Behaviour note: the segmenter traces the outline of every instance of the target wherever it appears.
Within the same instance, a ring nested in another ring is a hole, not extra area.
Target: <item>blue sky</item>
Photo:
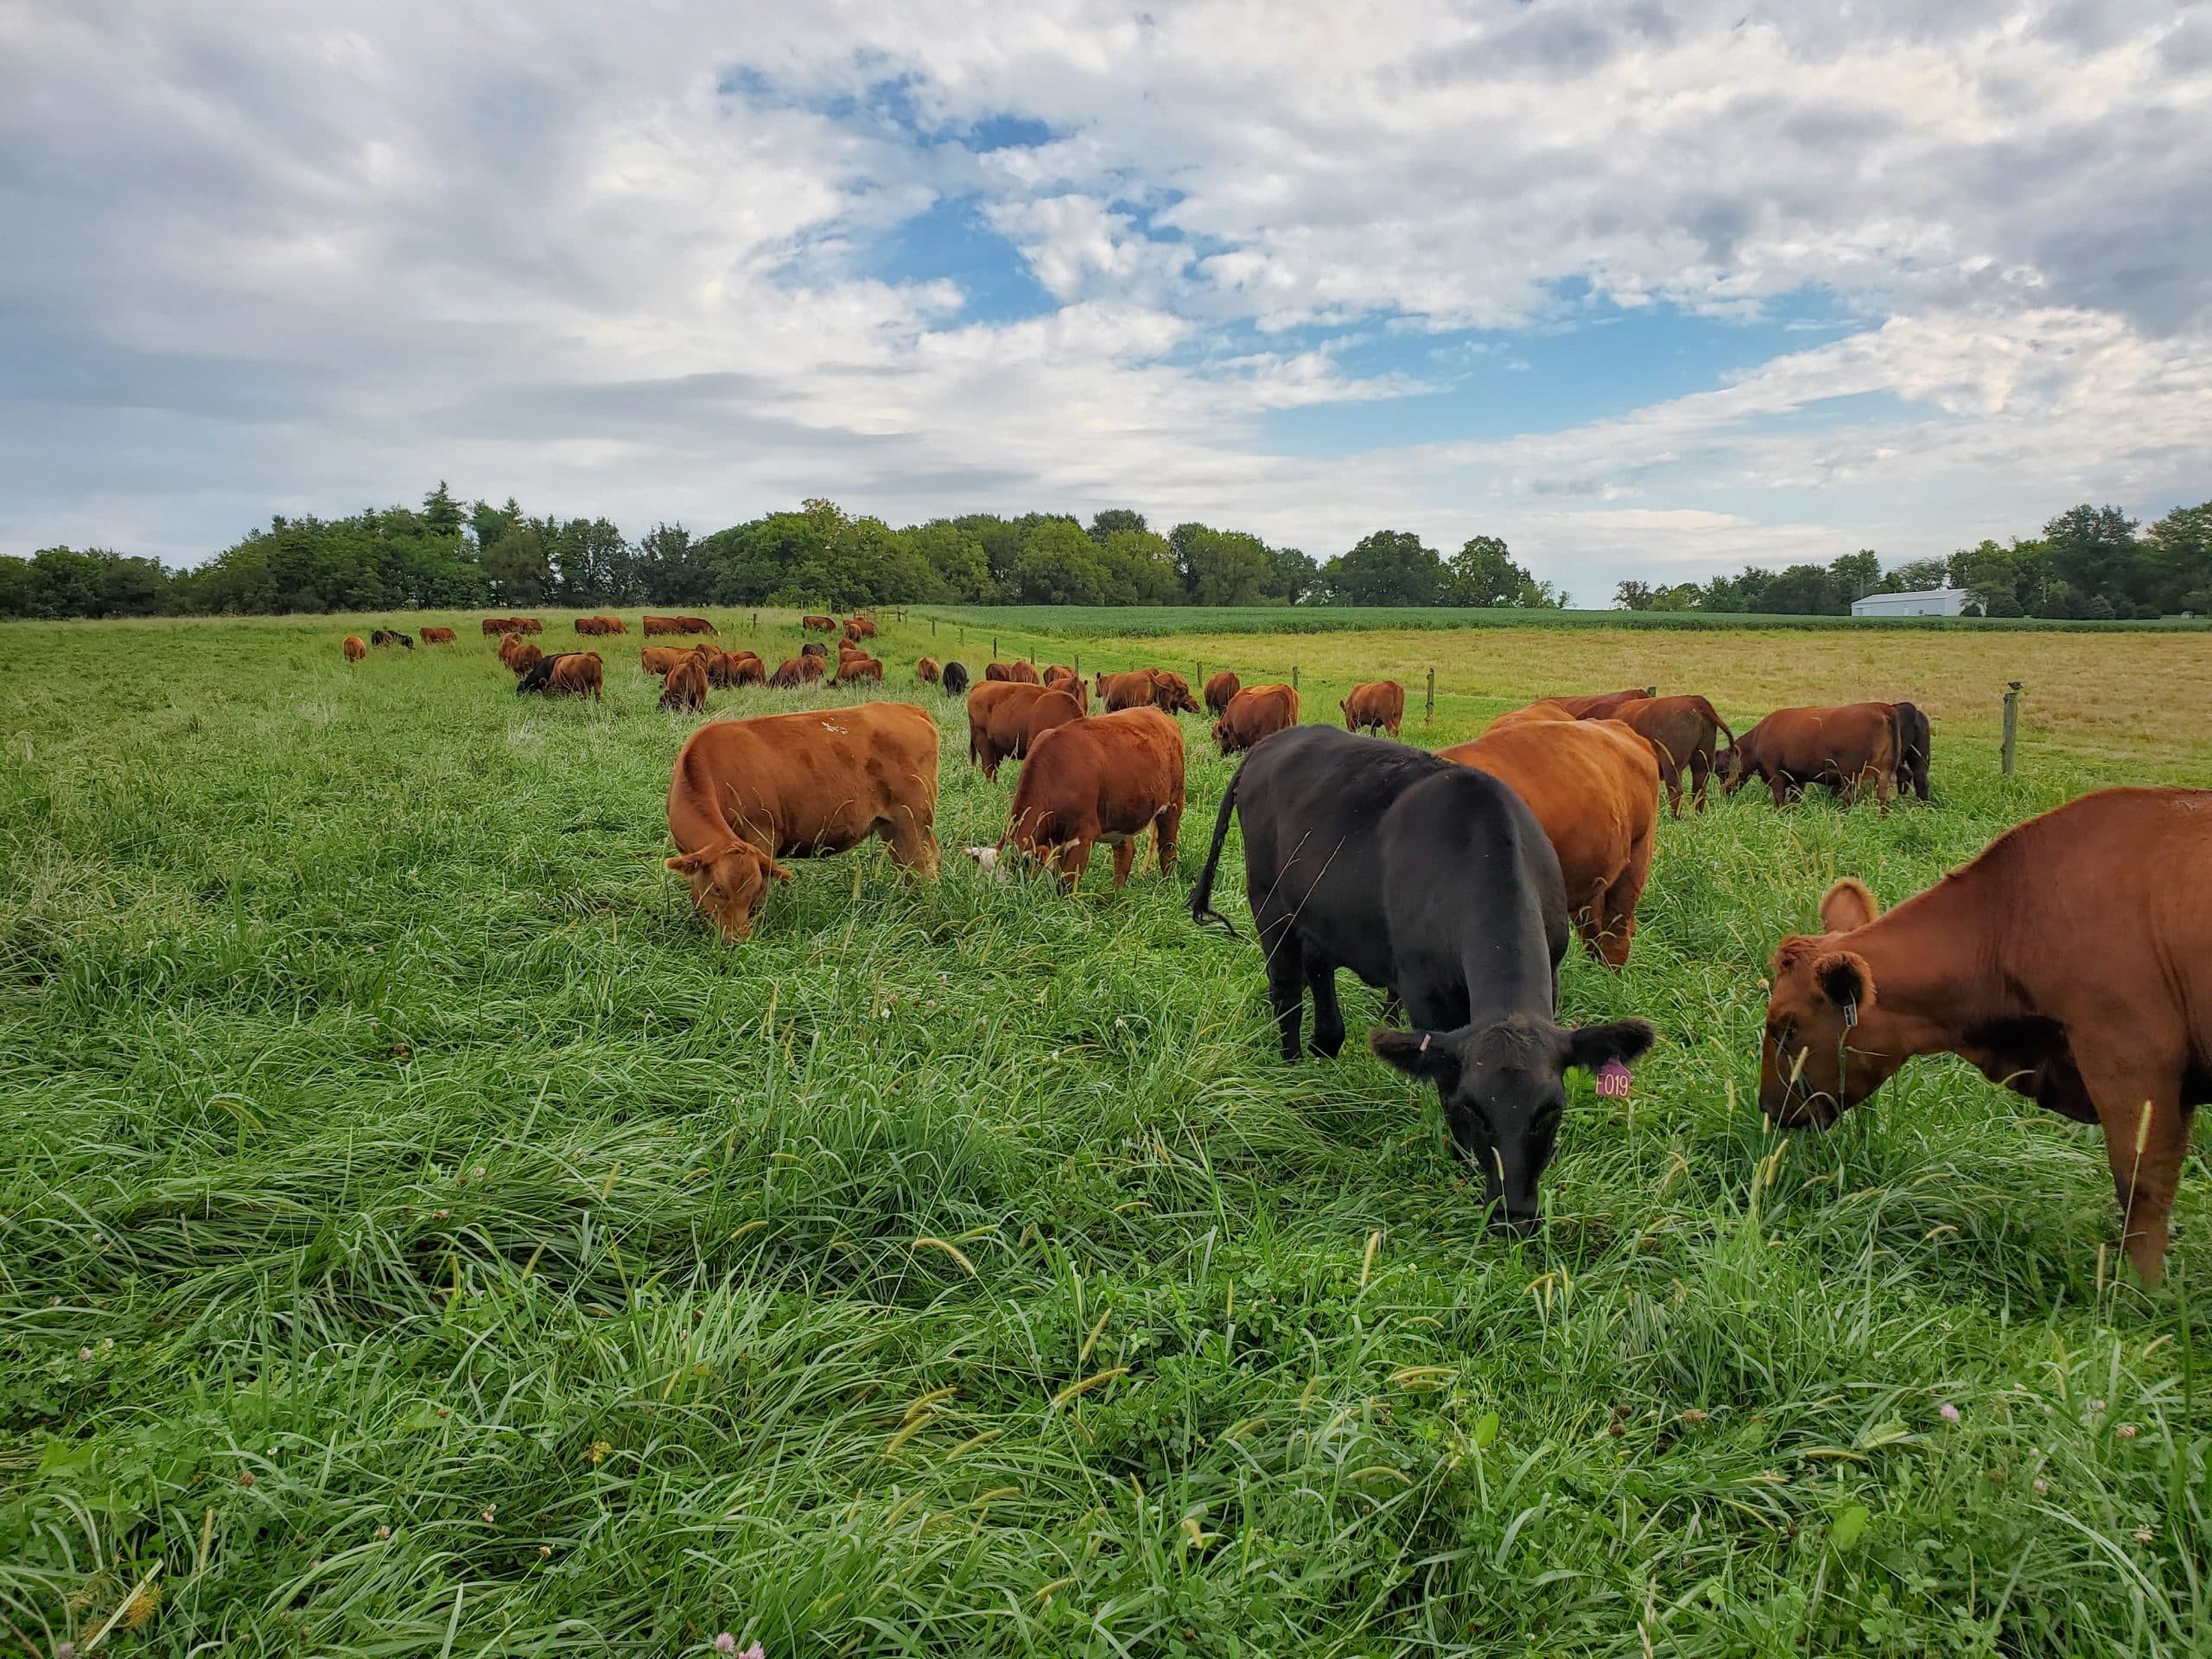
[[[1444,550],[1483,532],[1587,600],[1628,575],[1666,580],[1872,547],[1895,561],[2032,528],[2076,499],[2113,500],[2144,516],[2212,495],[2212,16],[2131,0],[2092,8],[1887,0],[1846,14],[1702,3],[1187,6],[1143,12],[1072,0],[982,10],[947,0],[865,10],[758,0],[740,15],[683,0],[650,10],[114,2],[16,9],[0,27],[0,190],[13,228],[0,302],[0,550],[103,543],[188,563],[268,517],[413,498],[442,476],[462,494],[708,529],[817,494],[900,522],[943,512],[1119,506],[1244,527],[1326,557],[1376,527],[1410,528]]]

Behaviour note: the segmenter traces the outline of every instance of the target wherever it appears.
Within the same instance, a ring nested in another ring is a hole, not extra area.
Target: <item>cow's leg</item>
[[[1601,962],[1607,961],[1604,940],[1609,925],[1606,906],[1606,884],[1601,880],[1592,887],[1587,903],[1573,911],[1573,923],[1578,935],[1590,954]]]
[[[1294,1064],[1302,1058],[1300,1038],[1304,992],[1301,945],[1294,930],[1286,919],[1262,936],[1270,1001],[1278,1027],[1282,1059]]]
[[[1617,969],[1624,968],[1629,957],[1636,927],[1636,911],[1648,877],[1652,852],[1651,838],[1645,836],[1633,843],[1627,865],[1607,890],[1602,905],[1609,922],[1599,954],[1607,965]]]
[[[1893,780],[1890,768],[1877,768],[1874,773],[1874,785],[1879,816],[1885,817],[1888,817],[1893,792]]]
[[[1113,843],[1113,884],[1117,888],[1124,887],[1135,862],[1137,843],[1134,836]]]
[[[1670,816],[1675,819],[1681,818],[1682,797],[1681,767],[1670,759],[1662,767],[1662,778],[1669,799]]]
[[[899,807],[883,827],[884,836],[890,845],[893,863],[901,868],[934,878],[938,874],[939,853],[932,826],[924,823],[911,808]]]
[[[1313,1047],[1324,1057],[1335,1058],[1344,1045],[1346,1031],[1337,994],[1337,969],[1335,964],[1308,948],[1303,954],[1305,982],[1312,992],[1314,1006]]]
[[[1171,876],[1176,872],[1179,835],[1179,823],[1183,810],[1179,804],[1173,804],[1164,808],[1154,821],[1154,839],[1157,866],[1162,876]]]
[[[1691,763],[1693,811],[1700,815],[1707,810],[1708,782],[1713,766],[1713,758],[1708,749],[1701,747],[1692,753]]]
[[[2103,1126],[2107,1157],[2123,1220],[2123,1248],[2145,1285],[2156,1285],[2161,1278],[2168,1240],[2168,1222],[2189,1142],[2193,1113],[2181,1103],[2177,1067],[2157,1058],[2119,1052],[2117,1045],[2071,1032],[2078,1066]]]
[[[1062,845],[1058,855],[1059,880],[1063,891],[1071,893],[1077,888],[1090,861],[1094,843],[1090,837],[1079,836]]]

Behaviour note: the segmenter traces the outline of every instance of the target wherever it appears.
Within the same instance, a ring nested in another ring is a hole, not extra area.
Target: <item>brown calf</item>
[[[1357,731],[1363,728],[1377,731],[1394,740],[1398,737],[1404,713],[1405,696],[1404,687],[1392,679],[1355,685],[1347,697],[1340,704],[1347,731]]]
[[[1071,892],[1080,880],[1096,843],[1103,840],[1113,848],[1115,886],[1125,885],[1135,861],[1136,839],[1151,830],[1158,868],[1165,874],[1174,869],[1180,820],[1185,806],[1185,755],[1181,729],[1170,716],[1154,708],[1141,708],[1105,715],[1077,719],[1040,734],[1032,747],[1015,791],[1008,831],[1001,843],[1040,863],[1057,862],[1059,884]]]
[[[969,758],[993,780],[1005,759],[1025,759],[1035,741],[1046,730],[1084,716],[1083,711],[1069,694],[1049,688],[1003,682],[986,682],[970,690],[966,701],[970,734]]]
[[[1223,756],[1250,748],[1264,738],[1298,724],[1299,695],[1296,690],[1283,683],[1243,687],[1211,729]]]

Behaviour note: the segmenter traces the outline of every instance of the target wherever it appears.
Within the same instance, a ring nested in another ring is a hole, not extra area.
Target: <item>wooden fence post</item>
[[[1193,686],[1200,690],[1202,696],[1205,682],[1205,674],[1203,660],[1194,662]]]
[[[1294,664],[1291,669],[1291,687],[1294,692],[1299,690],[1300,683],[1300,671],[1297,665]]]
[[[2023,682],[2010,681],[2004,699],[2003,729],[2000,754],[2002,776],[2010,779],[2015,773],[2018,704]]]
[[[1435,697],[1435,671],[1433,666],[1427,670],[1424,721],[1425,726],[1433,725]]]
[[[932,639],[936,637],[938,630],[937,620],[933,616],[931,620],[931,630]]]

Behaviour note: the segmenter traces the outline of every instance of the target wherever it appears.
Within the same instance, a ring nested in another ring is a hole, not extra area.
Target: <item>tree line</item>
[[[632,540],[610,520],[529,516],[517,503],[460,502],[442,482],[416,507],[390,506],[342,518],[277,516],[198,567],[180,569],[105,549],[44,548],[28,558],[0,556],[0,616],[87,617],[556,606],[794,605],[839,608],[923,602],[1043,605],[1568,607],[1570,596],[1530,575],[1500,537],[1478,534],[1448,557],[1408,531],[1378,530],[1325,563],[1249,532],[1185,522],[1160,535],[1135,510],[1101,511],[1086,524],[1069,514],[966,514],[899,528],[820,499],[702,536],[666,523]],[[1613,599],[1619,609],[1840,615],[1864,594],[1950,585],[1968,590],[1972,613],[2110,619],[2212,611],[2212,504],[2170,512],[2145,531],[2117,507],[2080,505],[2049,521],[2041,536],[1883,568],[1875,552],[1664,588],[1624,581]]]

